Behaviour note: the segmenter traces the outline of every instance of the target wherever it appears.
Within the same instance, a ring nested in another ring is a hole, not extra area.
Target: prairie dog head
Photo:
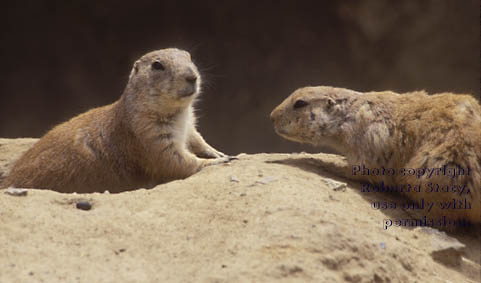
[[[274,109],[270,115],[275,127],[276,133],[285,138],[292,141],[311,144],[317,146],[323,145],[331,147],[335,149],[339,146],[340,139],[342,139],[342,126],[347,120],[347,111],[346,109],[351,97],[359,95],[361,93],[346,89],[320,86],[318,87],[309,87],[301,88],[295,91],[279,105]]]
[[[181,108],[191,104],[193,100],[197,97],[200,91],[201,78],[198,69],[191,60],[189,52],[173,48],[154,51],[146,54],[135,62],[129,77],[129,81],[128,86],[136,96],[142,96],[143,105],[150,105],[174,108]]]

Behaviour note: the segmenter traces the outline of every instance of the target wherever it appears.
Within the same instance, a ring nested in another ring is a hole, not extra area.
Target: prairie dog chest
[[[189,134],[192,129],[195,125],[195,118],[192,106],[190,106],[180,112],[174,119],[172,126],[172,136],[174,143],[180,146],[185,146],[187,142]]]

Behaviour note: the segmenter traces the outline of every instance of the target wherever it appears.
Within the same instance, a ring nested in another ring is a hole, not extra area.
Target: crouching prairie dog
[[[126,87],[120,99],[112,104],[91,110],[55,127],[44,136],[14,164],[2,187],[9,186],[27,188],[49,189],[61,192],[75,192],[82,193],[110,191],[117,192],[143,187],[149,187],[175,179],[185,178],[195,173],[205,166],[227,162],[230,158],[207,144],[195,127],[196,120],[193,105],[200,91],[201,77],[188,52],[174,48],[152,51],[143,56],[134,64]]]
[[[370,188],[401,192],[420,205],[424,204],[423,215],[441,225],[447,219],[459,224],[463,220],[468,223],[481,223],[481,107],[475,99],[468,95],[457,95],[450,93],[429,95],[422,91],[400,94],[388,91],[382,92],[358,92],[347,89],[322,86],[301,88],[297,90],[272,111],[271,116],[277,133],[284,138],[297,142],[329,147],[346,157],[350,168],[344,177],[353,178],[375,184]],[[427,202],[434,203],[430,210]]]

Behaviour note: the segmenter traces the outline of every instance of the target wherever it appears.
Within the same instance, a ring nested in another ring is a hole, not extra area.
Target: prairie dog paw
[[[219,151],[212,149],[208,149],[206,150],[200,154],[200,157],[209,158],[219,158],[226,157],[227,155]]]
[[[214,165],[216,165],[228,163],[233,160],[235,160],[238,158],[231,156],[229,156],[225,155],[225,156],[214,159],[209,159],[205,162],[203,167]]]
[[[215,153],[216,157],[214,158],[218,158],[227,157],[227,155],[219,151],[215,151]]]

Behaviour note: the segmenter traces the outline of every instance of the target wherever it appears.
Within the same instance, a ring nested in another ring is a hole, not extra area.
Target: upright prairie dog
[[[196,129],[193,104],[200,91],[201,77],[188,52],[173,48],[150,52],[136,61],[130,74],[128,83],[120,99],[112,104],[91,110],[55,127],[44,136],[14,164],[2,187],[9,186],[27,188],[49,189],[61,192],[73,192],[84,193],[109,191],[118,192],[143,187],[151,187],[157,184],[190,176],[205,166],[227,162],[230,158],[207,144]]]
[[[347,89],[321,86],[301,88],[297,90],[272,111],[271,116],[278,134],[289,140],[320,146],[328,146],[346,157],[350,167],[364,165],[367,169],[380,168],[393,168],[396,174],[375,174],[360,176],[361,180],[379,184],[382,182],[388,186],[414,185],[421,184],[421,192],[409,191],[405,187],[403,193],[418,204],[422,199],[437,203],[430,211],[425,210],[423,215],[440,220],[443,216],[455,220],[463,219],[475,223],[481,222],[481,107],[475,99],[468,95],[456,95],[448,92],[429,96],[423,91],[399,94],[390,91],[362,93]],[[464,205],[466,199],[471,205],[471,209],[441,209],[439,202],[453,202],[453,198],[457,207]],[[442,168],[465,168],[464,174],[453,178],[442,174]],[[347,171],[345,177],[352,178],[354,173]],[[436,183],[441,191],[435,192]],[[422,176],[423,171],[417,169],[427,169]],[[459,193],[464,185],[464,191]]]

